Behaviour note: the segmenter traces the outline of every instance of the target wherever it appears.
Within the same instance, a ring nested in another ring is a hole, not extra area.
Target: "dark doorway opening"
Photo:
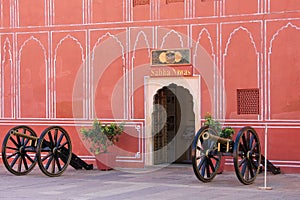
[[[154,102],[153,100],[154,107],[152,115],[152,132],[154,140],[154,164],[173,163],[191,163],[191,146],[195,132],[195,115],[193,111],[193,98],[189,91],[189,90],[175,84],[171,84],[158,90],[154,97]]]

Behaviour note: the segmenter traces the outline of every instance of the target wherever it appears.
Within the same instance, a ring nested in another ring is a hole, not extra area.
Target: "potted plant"
[[[232,137],[234,134],[234,129],[230,127],[225,127],[221,128],[221,124],[217,121],[213,119],[210,113],[208,113],[203,117],[205,118],[204,125],[207,125],[211,127],[217,132],[218,136],[223,138],[232,139]]]
[[[112,164],[111,163],[114,159],[109,157],[113,156],[108,152],[108,148],[113,145],[117,142],[119,141],[119,136],[122,134],[123,130],[123,124],[119,125],[117,123],[103,124],[99,121],[98,120],[94,120],[92,127],[92,128],[88,129],[84,127],[80,129],[80,131],[83,137],[83,140],[87,142],[87,144],[90,148],[90,152],[94,154],[96,158],[96,163],[98,167],[98,169],[103,170],[107,170],[111,169]]]

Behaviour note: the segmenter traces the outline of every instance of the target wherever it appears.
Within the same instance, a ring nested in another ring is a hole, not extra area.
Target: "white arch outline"
[[[225,62],[226,59],[225,58],[227,55],[228,48],[232,38],[238,31],[245,31],[249,37],[252,45],[253,45],[257,59],[257,67],[258,83],[257,87],[261,90],[260,83],[261,78],[260,77],[260,67],[261,69],[260,60],[259,52],[258,50],[253,37],[250,31],[246,28],[242,26],[239,26],[239,27],[235,29],[231,32],[229,37],[225,46],[224,53],[222,56],[222,78],[222,86],[224,89],[225,91],[225,69],[226,65]],[[226,97],[224,92],[221,96],[222,96],[223,100],[222,102],[223,106],[222,105],[223,109],[226,105],[226,101],[225,103]],[[225,113],[221,114],[224,116],[227,114]],[[259,117],[263,114],[261,114],[257,117]],[[262,102],[262,97],[261,99],[261,104]],[[261,91],[260,92],[261,94]]]
[[[214,65],[213,64],[214,69],[213,76],[214,74],[213,81],[214,81],[213,86],[213,97],[212,108],[217,108],[215,109],[214,110],[213,117],[214,115],[217,119],[219,116],[217,115],[218,111],[216,109],[219,109],[217,105],[216,107],[217,99],[216,83],[215,85],[216,81],[217,75],[216,77],[217,72],[216,57],[215,53],[212,39],[211,35],[207,29],[208,28],[202,28],[199,34],[198,35],[197,41],[195,45],[195,52],[194,50],[193,61],[195,67],[196,65],[196,61],[197,53],[198,51],[202,52],[198,49],[201,47],[204,48],[200,45],[200,41],[202,37],[206,32],[207,36],[208,40],[209,38],[210,48],[211,52],[210,53],[213,59]],[[200,113],[202,112],[201,110]],[[203,78],[205,78],[204,76]],[[222,109],[221,107],[220,109]]]
[[[3,117],[5,116],[4,109],[4,92],[5,88],[4,81],[5,81],[4,74],[5,70],[4,67],[6,59],[6,54],[7,52],[6,47],[8,47],[8,52],[9,56],[8,60],[10,64],[10,71],[12,72],[10,76],[11,84],[11,89],[10,87],[11,93],[11,118],[14,118],[15,116],[15,83],[14,83],[15,81],[13,69],[13,65],[12,54],[11,48],[12,50],[11,44],[8,37],[6,37],[3,47],[3,54],[4,56],[0,59],[2,59],[1,64],[0,72],[1,76],[1,85],[0,89],[1,97],[1,117],[5,118]]]
[[[94,45],[91,54],[91,61],[90,74],[94,74],[94,61],[95,51],[98,46],[105,37],[109,37],[113,39],[121,47],[122,63],[122,68],[123,74],[124,74],[126,70],[125,65],[126,67],[125,60],[125,50],[124,46],[117,36],[114,35],[109,32],[107,32],[98,38],[96,43]],[[93,76],[90,76],[90,80],[91,80],[89,84],[90,84],[91,92],[91,100],[90,105],[89,107],[93,109],[89,109],[91,113],[89,113],[89,117],[90,116],[93,118],[97,117],[95,115],[94,107],[90,107],[93,106],[94,106],[95,90],[93,83],[95,81]],[[104,70],[102,70],[99,75],[99,78],[103,76],[102,75],[104,72]],[[124,79],[124,87],[126,83]],[[127,105],[125,102],[124,105]],[[126,97],[125,100],[126,102]],[[108,41],[110,41],[109,39]],[[125,86],[124,89],[125,90]],[[125,91],[124,92],[125,95]],[[125,107],[124,109],[126,109]]]
[[[148,51],[148,57],[149,59],[151,55],[150,46],[148,39],[144,31],[141,31],[137,34],[133,49],[133,55],[131,59],[131,91],[129,91],[131,98],[130,97],[131,105],[130,103],[131,109],[129,111],[129,117],[130,119],[134,119],[134,98],[133,91],[135,91],[134,88],[134,69],[133,71],[134,67],[135,53],[137,49],[137,47],[140,37],[143,37],[147,47]]]
[[[268,79],[267,88],[268,88],[267,93],[267,99],[268,105],[266,105],[267,109],[266,111],[267,113],[266,119],[271,120],[271,90],[270,92],[271,86],[270,88],[271,82],[271,60],[270,58],[272,53],[273,43],[277,37],[278,37],[281,32],[290,27],[291,28],[293,28],[299,31],[300,29],[300,27],[295,25],[290,22],[289,22],[284,26],[283,26],[277,30],[275,34],[272,37],[270,41],[270,45],[268,49],[267,58],[267,75]]]
[[[56,64],[57,52],[59,48],[65,40],[70,39],[76,43],[79,47],[81,51],[81,61],[83,64],[84,60],[84,50],[81,44],[77,38],[69,34],[68,34],[60,40],[56,46],[56,48],[54,50],[53,68],[53,76],[56,76]],[[54,77],[53,82],[53,113],[53,117],[56,118],[56,80]]]
[[[16,100],[16,116],[17,118],[21,118],[21,106],[20,102],[21,97],[20,90],[21,87],[20,82],[21,77],[20,70],[20,65],[22,52],[24,47],[28,42],[33,41],[38,43],[43,51],[44,56],[45,70],[45,77],[48,77],[47,74],[48,65],[47,60],[46,50],[44,46],[41,42],[40,40],[33,36],[30,36],[27,40],[26,39],[20,47],[18,54],[17,67],[16,72],[17,70],[17,76],[16,81],[17,85],[16,92],[17,95]],[[48,97],[49,93],[47,89],[48,87],[48,82],[46,79],[46,89],[45,87],[46,95],[45,93],[46,105],[45,116],[47,117],[49,113],[48,102]]]
[[[180,34],[176,31],[172,29],[173,30],[171,30],[166,34],[165,35],[162,40],[162,42],[160,47],[162,50],[165,42],[165,41],[170,34],[171,36],[171,33],[173,33],[177,36],[178,36],[181,46],[182,49],[184,46],[184,42],[183,42],[181,34]]]

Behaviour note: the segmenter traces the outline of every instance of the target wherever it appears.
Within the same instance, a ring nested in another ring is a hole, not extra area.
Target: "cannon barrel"
[[[11,134],[22,137],[27,138],[33,140],[38,140],[39,138],[34,136],[23,134],[25,133],[21,133],[16,130],[12,130],[11,133]]]
[[[203,135],[203,139],[206,140],[211,140],[219,142],[217,143],[227,144],[232,140],[225,138],[224,138],[211,134],[207,132],[206,131]]]

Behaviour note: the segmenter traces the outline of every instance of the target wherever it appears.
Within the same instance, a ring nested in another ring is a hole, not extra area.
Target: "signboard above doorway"
[[[165,66],[184,65],[190,65],[191,63],[190,49],[168,49],[166,50],[152,50],[151,55],[151,66]]]

